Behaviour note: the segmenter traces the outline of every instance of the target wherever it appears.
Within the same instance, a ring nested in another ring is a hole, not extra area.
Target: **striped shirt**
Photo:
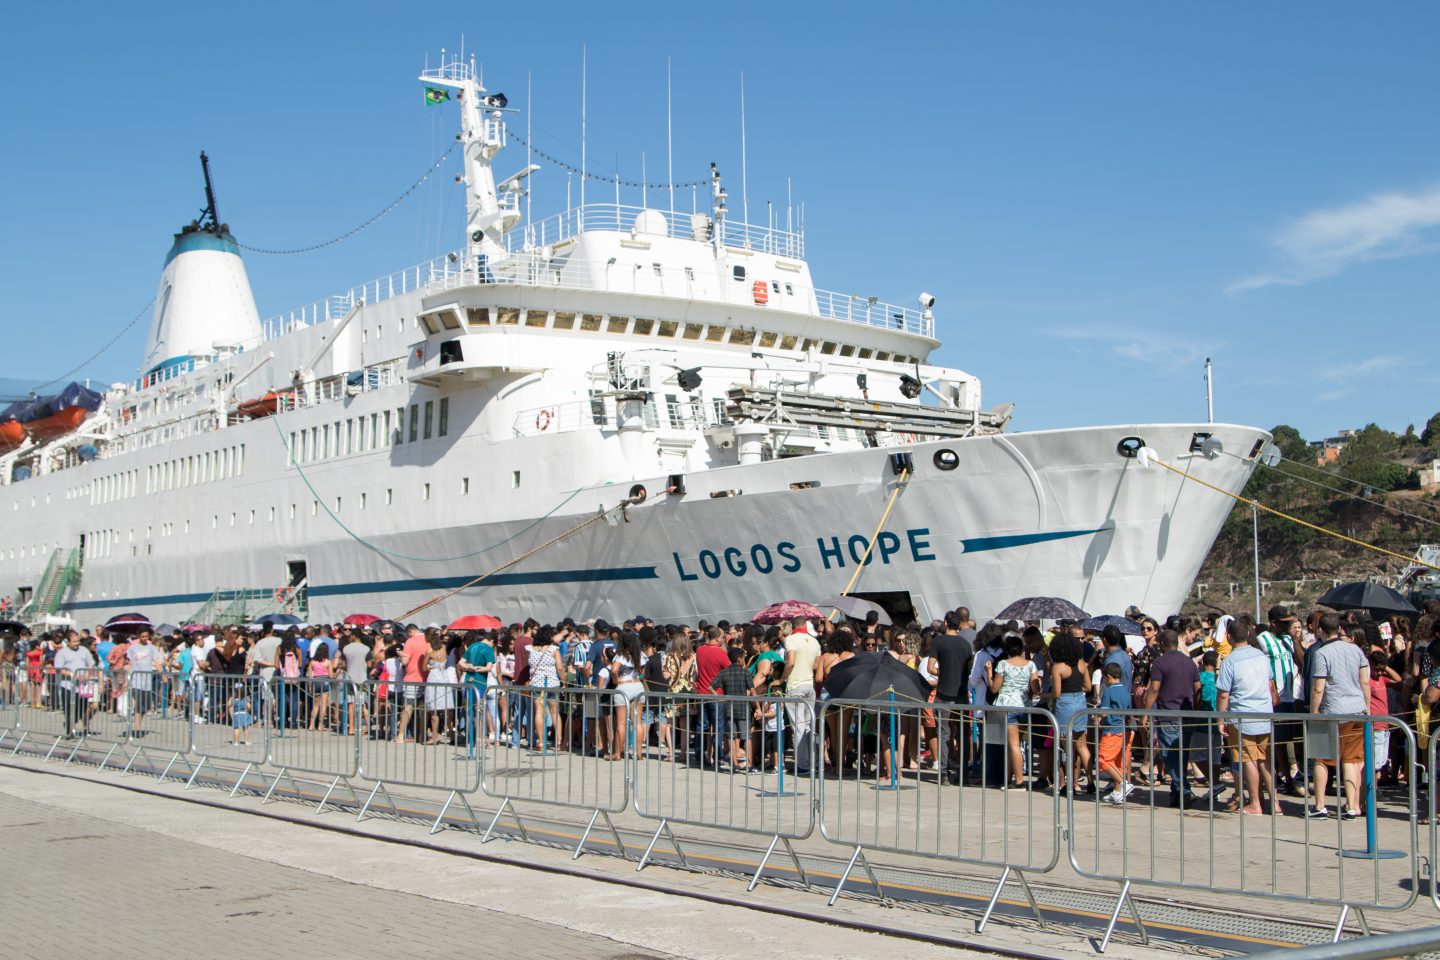
[[[1290,703],[1294,701],[1296,666],[1293,653],[1293,643],[1288,635],[1280,637],[1267,630],[1259,633],[1256,639],[1259,648],[1266,656],[1269,662],[1271,677],[1275,684],[1282,703]]]

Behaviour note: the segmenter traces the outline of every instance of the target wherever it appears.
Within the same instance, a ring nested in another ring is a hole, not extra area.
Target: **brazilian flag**
[[[425,91],[425,100],[427,104],[439,104],[449,100],[450,96],[448,90],[426,86]]]

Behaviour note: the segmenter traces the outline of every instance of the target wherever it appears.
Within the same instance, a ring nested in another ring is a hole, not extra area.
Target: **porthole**
[[[636,484],[629,490],[629,498],[637,503],[642,502],[647,498],[648,494],[646,488],[640,484]]]
[[[936,450],[932,458],[935,466],[942,471],[950,471],[956,469],[959,464],[959,458],[957,453],[953,449],[947,448],[941,448]]]
[[[1128,459],[1133,459],[1137,457],[1139,452],[1145,445],[1143,438],[1135,436],[1128,436],[1119,441],[1116,448],[1116,452],[1122,457]]]

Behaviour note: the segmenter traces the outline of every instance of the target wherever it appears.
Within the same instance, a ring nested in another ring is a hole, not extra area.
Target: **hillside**
[[[1244,495],[1302,520],[1409,557],[1420,543],[1440,541],[1440,487],[1421,487],[1421,475],[1432,461],[1440,458],[1440,416],[1437,412],[1418,434],[1413,425],[1397,434],[1371,424],[1353,434],[1331,462],[1317,466],[1319,451],[1290,426],[1280,425],[1272,431],[1285,459],[1274,468],[1259,467],[1245,489]],[[1348,580],[1397,574],[1404,562],[1344,542],[1262,511],[1259,515],[1259,564],[1262,581],[1313,580],[1297,592],[1290,584],[1266,597],[1266,602],[1310,603],[1333,579]],[[1214,585],[1204,598],[1190,597],[1190,609],[1252,609],[1253,601],[1252,511],[1239,503],[1227,519],[1196,581]],[[1234,582],[1244,585],[1233,600],[1216,586]]]

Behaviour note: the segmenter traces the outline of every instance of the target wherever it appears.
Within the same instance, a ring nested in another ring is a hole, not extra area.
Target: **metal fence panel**
[[[81,739],[74,734],[77,706],[73,691],[73,680],[67,680],[62,686],[61,679],[53,667],[26,669],[22,693],[23,699],[18,709],[17,728],[21,735],[11,752],[16,752],[25,741],[31,743],[35,748],[48,747],[44,759],[49,759],[65,742]],[[66,753],[72,752],[67,744]]]
[[[1077,791],[1075,778],[1069,779],[1069,858],[1080,876],[1122,883],[1122,905],[1132,883],[1342,907],[1341,925],[1350,910],[1404,910],[1416,901],[1419,874],[1413,776],[1401,796],[1379,797],[1374,782],[1383,739],[1401,737],[1407,770],[1416,756],[1414,733],[1396,717],[1141,710],[1083,710],[1072,718],[1065,731],[1067,767],[1090,779],[1096,773],[1092,747],[1100,745],[1107,779],[1119,779],[1126,796],[1120,803],[1097,787],[1092,794]],[[1307,798],[1280,797],[1280,816],[1273,815],[1274,795],[1264,805],[1253,794],[1246,814],[1233,785],[1253,775],[1261,786],[1272,771],[1287,772],[1291,756],[1299,756]],[[1134,784],[1122,746],[1142,730],[1154,738],[1158,762],[1164,766],[1172,786]],[[1326,759],[1330,816],[1313,815],[1317,782],[1310,770]],[[1340,803],[1338,778],[1347,768],[1356,794]],[[1369,797],[1369,807],[1355,820],[1340,816],[1341,809],[1358,809]]]
[[[229,760],[250,765],[262,764],[268,753],[269,735],[278,707],[271,685],[257,675],[242,675],[200,674],[191,696],[194,712],[190,726],[190,752],[207,760]]]
[[[624,754],[634,749],[637,722],[645,704],[644,698],[630,702],[619,691],[594,688],[548,688],[505,686],[486,690],[487,735],[481,757],[480,789],[487,796],[507,802],[523,801],[617,814],[628,807],[629,795]]]
[[[357,685],[367,725],[360,735],[358,775],[378,784],[403,785],[465,793],[474,791],[479,785],[479,746],[474,735],[482,711],[480,699],[472,685],[452,683],[388,683],[373,681]]]
[[[363,690],[344,678],[305,678],[276,683],[276,716],[286,718],[283,724],[277,722],[270,734],[268,764],[287,771],[350,778],[359,773],[360,732],[365,729],[369,718]]]
[[[130,746],[134,749],[167,753],[174,757],[187,755],[191,750],[192,740],[194,687],[189,677],[176,673],[118,671],[111,674],[110,680],[116,705],[116,713]]]
[[[1036,779],[1054,780],[1058,771],[1053,742],[1055,719],[1049,711],[1037,708],[931,703],[827,700],[822,706],[820,758],[838,775],[820,780],[820,828],[825,839],[845,846],[1040,873],[1051,871],[1060,859],[1059,799],[1037,790]],[[928,746],[930,761],[922,765],[912,762]]]
[[[21,668],[0,664],[0,744],[18,725],[17,671]]]

